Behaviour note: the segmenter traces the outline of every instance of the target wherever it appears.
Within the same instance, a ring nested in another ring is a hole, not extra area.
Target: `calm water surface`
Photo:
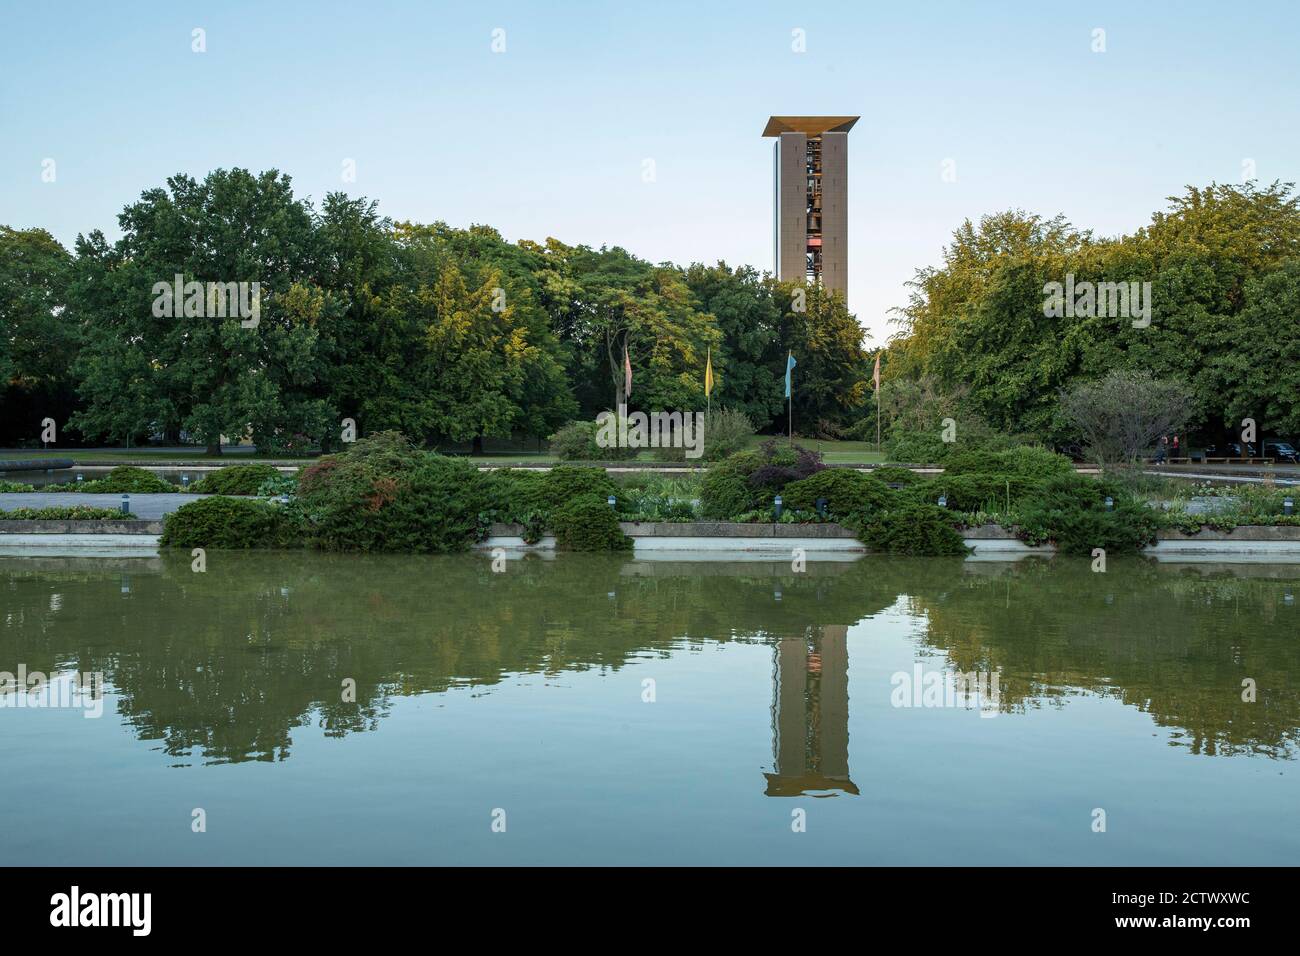
[[[189,557],[101,559],[0,558],[0,671],[103,672],[108,686],[101,719],[86,719],[79,708],[0,708],[0,861],[6,864],[471,863],[1023,864],[1293,864],[1299,857],[1300,567],[1110,563],[1108,574],[1092,574],[1087,561],[1000,563],[872,558],[791,571],[789,563],[643,560],[582,555],[516,560],[495,574],[487,556],[367,557],[209,553],[207,573],[192,572]],[[997,700],[942,694],[927,700],[906,682],[948,670],[999,674]],[[193,810],[206,812],[207,832],[191,832]],[[1256,701],[1242,701],[1243,679],[1255,681]],[[1096,809],[1105,810],[1106,832],[1093,831]],[[492,832],[496,810],[504,811],[505,833]]]

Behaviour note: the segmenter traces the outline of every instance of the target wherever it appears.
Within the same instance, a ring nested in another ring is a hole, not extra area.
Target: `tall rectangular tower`
[[[771,116],[762,135],[774,138],[774,241],[775,275],[782,281],[820,283],[827,288],[847,293],[847,133],[860,117],[854,116]]]

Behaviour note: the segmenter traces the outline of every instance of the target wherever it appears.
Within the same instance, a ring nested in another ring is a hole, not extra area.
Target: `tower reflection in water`
[[[840,791],[856,795],[860,791],[850,779],[848,761],[848,714],[847,625],[824,625],[811,627],[802,636],[781,638],[774,649],[772,722],[774,773],[765,773],[767,796],[833,795]]]

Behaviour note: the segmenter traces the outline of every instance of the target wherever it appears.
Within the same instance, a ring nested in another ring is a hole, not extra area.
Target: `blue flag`
[[[791,396],[792,378],[791,374],[793,369],[796,365],[796,361],[791,352],[788,356],[785,377],[785,396],[788,400]]]

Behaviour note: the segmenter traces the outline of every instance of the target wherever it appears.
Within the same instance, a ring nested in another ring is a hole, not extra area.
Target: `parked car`
[[[1294,446],[1288,442],[1277,440],[1264,440],[1263,445],[1263,456],[1273,458],[1276,462],[1300,463],[1300,454]]]
[[[1244,444],[1235,442],[1229,442],[1222,445],[1208,446],[1204,452],[1204,458],[1251,458],[1258,457],[1257,446],[1253,443]]]

